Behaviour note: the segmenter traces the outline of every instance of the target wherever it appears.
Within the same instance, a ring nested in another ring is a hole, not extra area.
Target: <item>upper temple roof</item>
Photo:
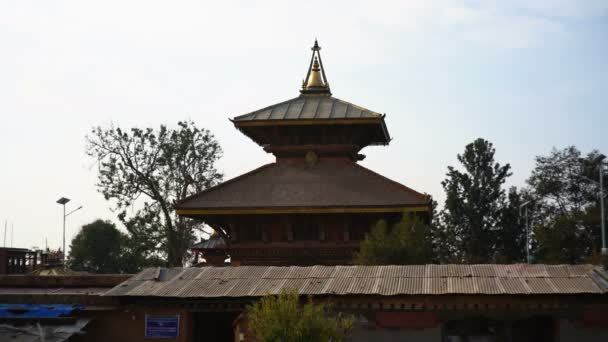
[[[238,116],[233,119],[235,123],[247,121],[264,120],[287,120],[310,119],[371,119],[379,120],[383,118],[382,114],[370,110],[330,96],[316,95],[301,95],[301,96],[276,104],[242,115]]]
[[[308,71],[302,85],[300,96],[242,115],[236,116],[231,120],[240,131],[262,146],[277,146],[310,144],[314,145],[345,144],[355,145],[361,148],[370,145],[386,145],[391,141],[384,119],[385,115],[337,98],[332,96],[319,52],[320,48],[315,41]],[[285,139],[292,136],[294,139]]]

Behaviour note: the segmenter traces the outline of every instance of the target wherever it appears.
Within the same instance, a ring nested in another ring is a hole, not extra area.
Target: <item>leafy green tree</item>
[[[445,204],[440,216],[442,225],[438,229],[441,240],[436,244],[454,253],[448,257],[451,262],[458,261],[470,263],[484,263],[495,259],[497,248],[497,232],[500,228],[500,221],[503,216],[505,197],[504,183],[511,174],[509,164],[501,165],[494,160],[495,150],[492,143],[486,140],[479,138],[465,147],[465,152],[457,157],[465,170],[461,171],[451,166],[448,167],[447,177],[442,183],[446,196]]]
[[[98,189],[107,200],[113,200],[115,209],[119,211],[119,219],[123,221],[137,243],[146,248],[151,256],[160,253],[166,257],[169,266],[181,266],[187,257],[188,249],[195,238],[195,231],[202,226],[199,222],[177,216],[171,207],[173,203],[216,184],[222,179],[222,174],[216,170],[215,163],[220,157],[222,152],[219,144],[208,130],[196,127],[192,121],[178,122],[178,127],[174,129],[161,125],[159,129],[145,128],[132,128],[127,131],[115,126],[93,128],[91,134],[87,136],[87,152],[99,165]],[[141,208],[132,215],[128,215],[132,207]]]
[[[359,252],[356,254],[354,262],[357,264],[380,265],[387,264],[422,264],[431,261],[431,249],[429,237],[431,228],[425,224],[417,217],[413,215],[404,214],[401,220],[389,229],[385,221],[381,220],[374,226],[361,243]]]
[[[123,247],[127,237],[116,228],[114,224],[108,221],[97,220],[89,224],[84,225],[71,242],[69,257],[69,267],[74,270],[95,273],[122,273],[129,269],[128,261],[124,259],[124,251]]]
[[[345,341],[354,321],[349,317],[341,317],[333,314],[326,304],[314,304],[311,299],[305,304],[301,305],[297,291],[282,291],[278,296],[271,295],[263,297],[260,301],[247,308],[246,314],[248,325],[258,341],[302,342],[307,341]]]
[[[598,151],[593,151],[585,156],[573,145],[560,150],[554,149],[546,156],[539,156],[535,158],[536,164],[530,177],[527,181],[530,193],[534,201],[533,211],[531,213],[535,242],[534,255],[537,260],[548,263],[575,263],[584,261],[588,258],[598,254],[601,247],[599,221],[598,184],[592,180],[597,180],[597,161]]]
[[[507,263],[516,262],[522,262],[526,261],[526,230],[524,218],[520,213],[520,207],[525,201],[522,199],[528,194],[523,194],[517,191],[516,187],[511,187],[503,204],[499,219],[498,226],[496,233],[496,240],[495,261]]]

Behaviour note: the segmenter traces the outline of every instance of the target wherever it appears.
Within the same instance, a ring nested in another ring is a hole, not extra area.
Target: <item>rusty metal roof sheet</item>
[[[608,274],[589,265],[545,265],[539,264],[489,265],[399,265],[377,266],[313,266],[307,267],[291,266],[287,267],[271,266],[212,267],[194,268],[175,268],[160,272],[156,269],[147,269],[107,292],[105,296],[139,296],[185,298],[241,297],[254,297],[278,293],[283,289],[295,289],[302,295],[434,295],[457,294],[507,295],[554,294],[602,294],[608,292]]]

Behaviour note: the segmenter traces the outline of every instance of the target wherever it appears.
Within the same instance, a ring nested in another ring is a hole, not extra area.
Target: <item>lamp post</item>
[[[600,215],[601,237],[602,241],[601,242],[602,247],[601,250],[601,254],[605,259],[608,255],[608,249],[606,246],[605,218],[604,197],[605,197],[604,192],[603,183],[604,173],[603,175],[604,170],[603,161],[606,157],[605,155],[601,154],[595,159],[598,164],[599,172],[599,186],[600,208]]]
[[[63,257],[63,266],[65,269],[66,265],[66,244],[65,239],[66,235],[65,233],[66,219],[69,215],[82,208],[82,205],[66,214],[66,204],[71,200],[62,196],[60,199],[55,202],[63,206],[63,245],[62,249]]]
[[[529,228],[528,209],[528,205],[531,204],[531,201],[527,201],[520,205],[519,207],[520,217],[521,215],[521,211],[523,207],[525,214],[525,218],[526,238],[526,261],[529,265],[530,261],[530,256],[529,245],[530,247],[529,238]]]

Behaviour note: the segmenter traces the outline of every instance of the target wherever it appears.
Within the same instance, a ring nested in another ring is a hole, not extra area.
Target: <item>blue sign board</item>
[[[180,315],[145,315],[145,338],[164,338],[168,339],[173,338],[177,338],[179,334],[179,325]]]

